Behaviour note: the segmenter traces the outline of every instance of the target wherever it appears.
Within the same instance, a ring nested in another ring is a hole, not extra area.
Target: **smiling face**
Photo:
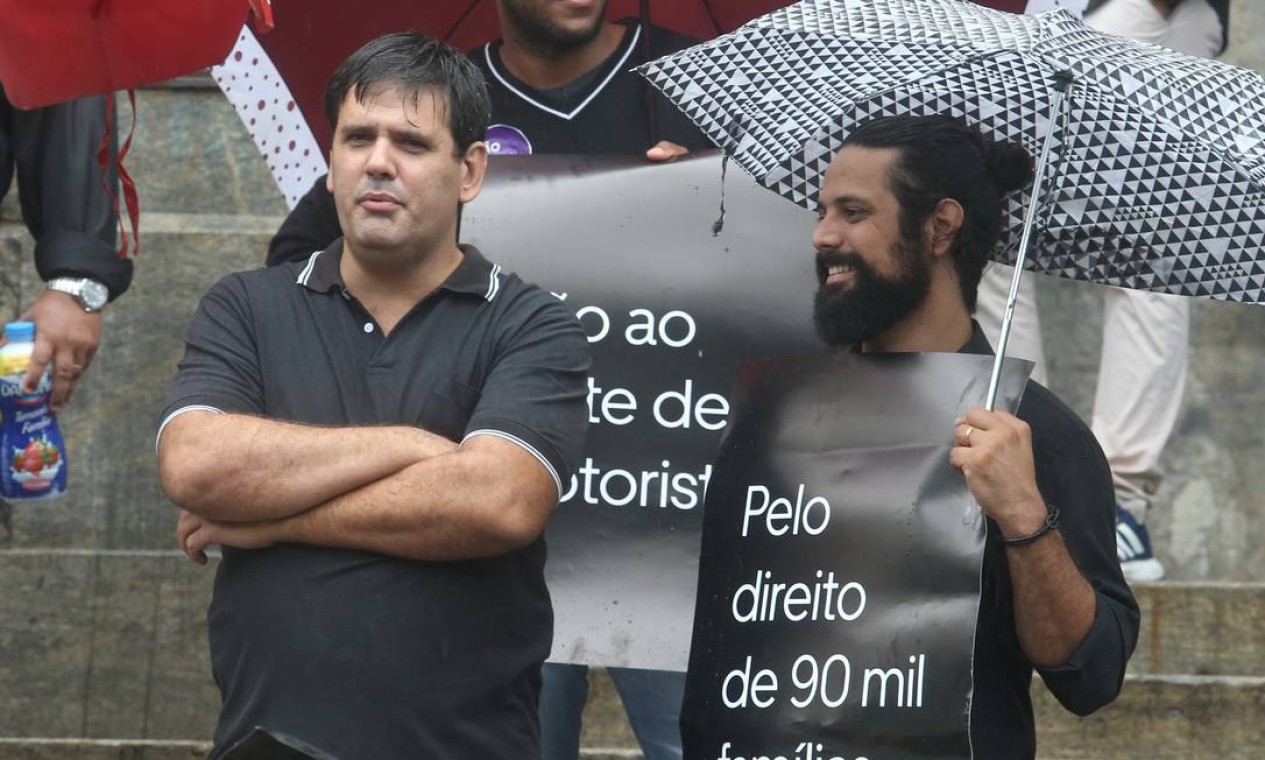
[[[566,51],[586,45],[597,37],[605,16],[607,0],[498,0],[502,24],[511,26],[521,38],[540,50]]]
[[[820,338],[830,345],[843,347],[871,340],[901,321],[926,299],[931,285],[931,260],[923,240],[905,238],[901,230],[900,205],[890,189],[889,172],[899,153],[894,149],[874,149],[848,145],[837,155],[826,173],[820,194],[819,219],[813,235],[819,286],[814,305],[814,320]]]
[[[447,100],[441,91],[430,89],[407,93],[392,85],[380,85],[365,93],[358,102],[354,92],[348,92],[340,109],[333,142],[327,186],[334,196],[347,252],[369,263],[395,260],[416,261],[455,247],[459,205],[477,196],[486,163],[486,148],[478,141],[463,153],[458,153],[447,120]]]

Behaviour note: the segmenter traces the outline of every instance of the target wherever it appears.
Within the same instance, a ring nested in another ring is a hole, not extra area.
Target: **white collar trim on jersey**
[[[508,78],[501,73],[492,55],[492,43],[487,43],[484,48],[485,58],[489,69],[493,75],[501,84],[520,98],[538,109],[568,121],[582,112],[593,99],[599,95],[616,75],[623,70],[638,42],[642,27],[638,24],[633,29],[632,40],[619,60],[609,73],[579,105],[570,112],[560,111],[536,100],[528,93],[511,83]]]

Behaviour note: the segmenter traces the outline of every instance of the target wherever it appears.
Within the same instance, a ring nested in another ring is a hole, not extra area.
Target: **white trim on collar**
[[[526,92],[512,84],[499,70],[491,53],[492,43],[485,44],[484,52],[489,71],[506,88],[526,102],[540,110],[568,121],[582,112],[596,96],[600,94],[615,76],[623,70],[628,59],[636,48],[642,29],[638,23],[633,29],[633,37],[623,55],[609,73],[593,91],[575,108],[568,113],[550,107],[534,99]]]
[[[501,287],[499,277],[502,267],[498,264],[494,264],[489,274],[489,282],[488,289],[484,296],[485,300],[492,302],[498,293]]]
[[[296,280],[297,285],[307,286],[311,273],[314,268],[316,262],[322,251],[318,250],[311,254],[306,265],[299,274]]]

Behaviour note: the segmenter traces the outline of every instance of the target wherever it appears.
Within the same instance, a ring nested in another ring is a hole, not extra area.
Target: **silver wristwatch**
[[[47,281],[47,289],[69,294],[77,300],[86,312],[93,313],[99,312],[107,305],[109,298],[109,291],[105,285],[93,279],[84,277],[58,277]]]

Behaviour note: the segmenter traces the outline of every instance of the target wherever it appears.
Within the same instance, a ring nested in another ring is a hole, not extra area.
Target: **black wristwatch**
[[[58,277],[47,281],[47,289],[68,294],[77,300],[87,313],[99,313],[106,305],[109,299],[109,292],[107,287],[102,283],[90,278],[82,277]]]

